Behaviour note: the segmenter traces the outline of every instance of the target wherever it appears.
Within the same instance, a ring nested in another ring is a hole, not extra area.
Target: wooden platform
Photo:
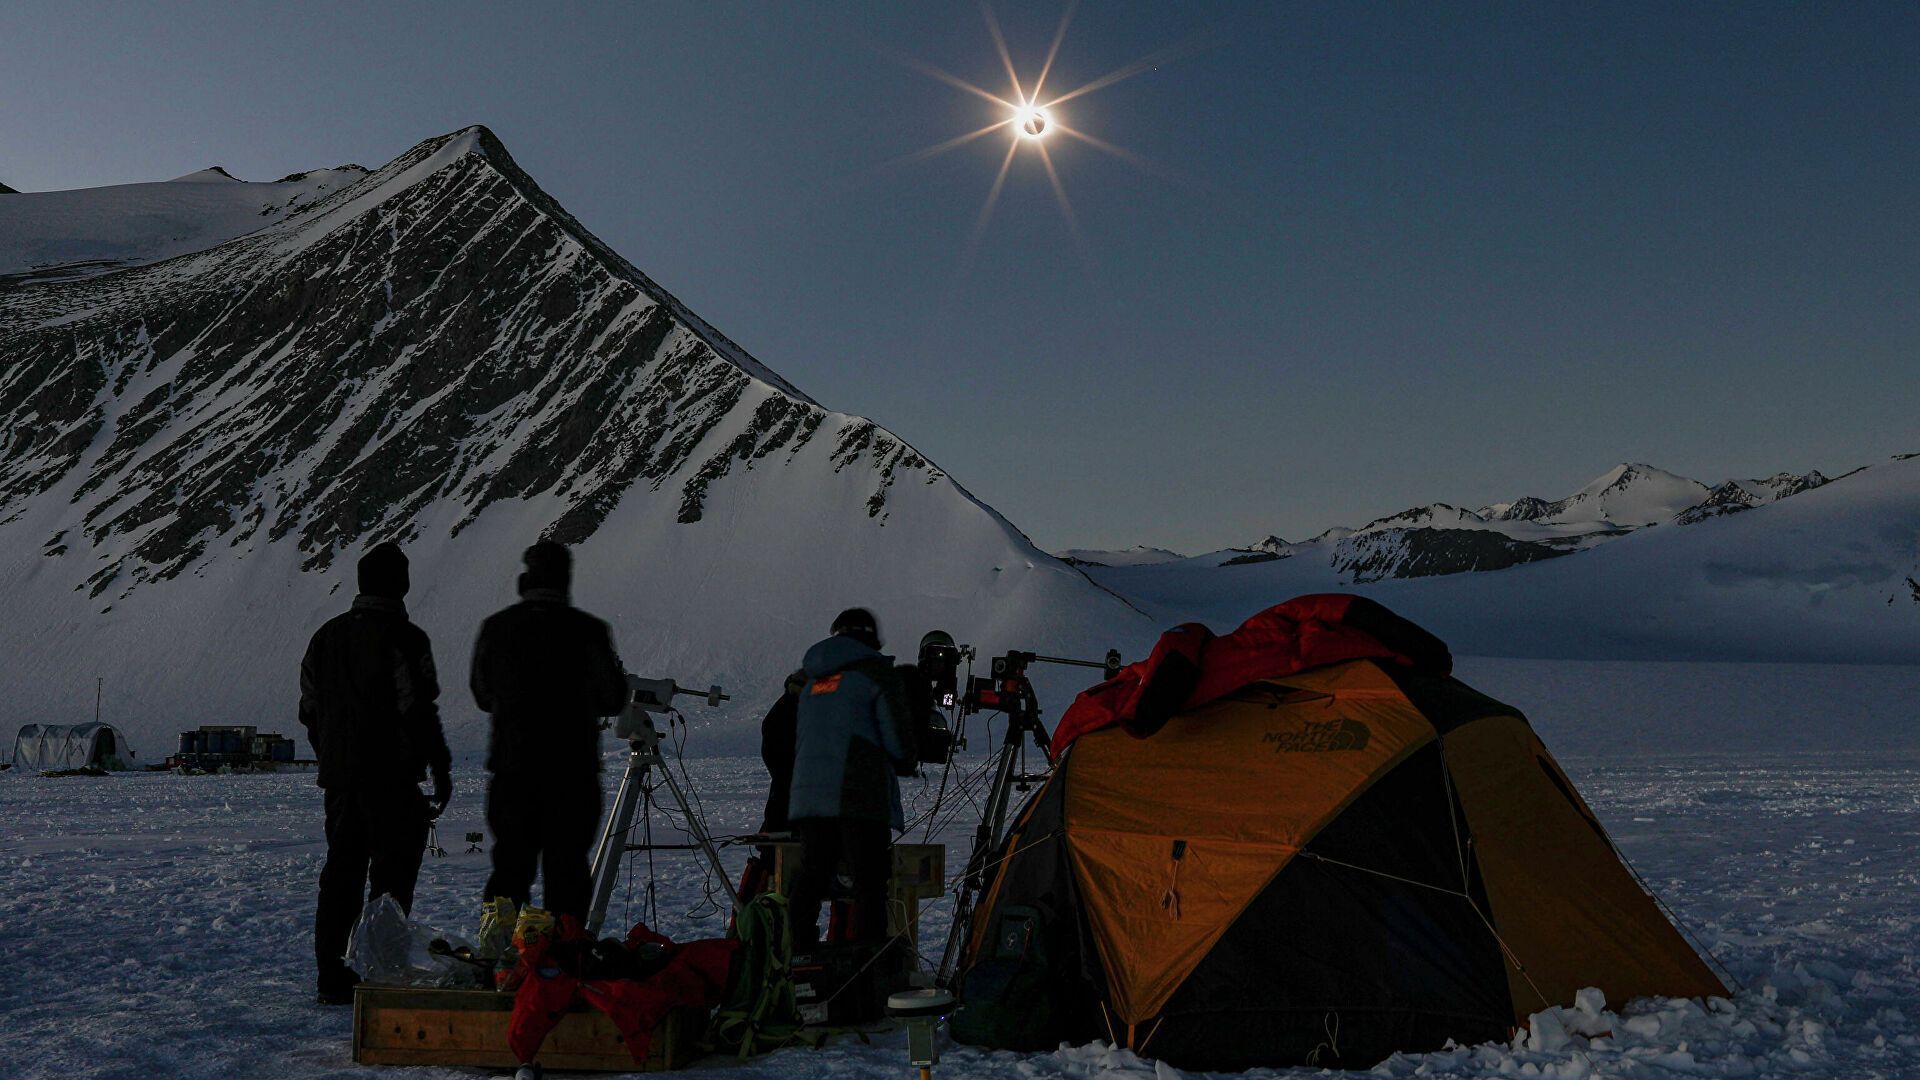
[[[513,1068],[521,1065],[509,1051],[507,1037],[514,995],[481,990],[451,990],[361,985],[355,989],[353,1061],[369,1065],[432,1065]],[[637,1065],[612,1020],[583,1004],[576,1004],[546,1039],[535,1061],[549,1069],[638,1072],[681,1069],[699,1055],[707,1020],[705,1009],[674,1009],[654,1032],[647,1064]]]

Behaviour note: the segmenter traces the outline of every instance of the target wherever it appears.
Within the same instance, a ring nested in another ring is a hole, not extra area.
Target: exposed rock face
[[[92,593],[178,575],[215,543],[231,547],[292,537],[314,570],[363,538],[415,540],[428,507],[458,505],[457,533],[495,502],[556,493],[564,505],[547,534],[573,544],[589,538],[628,489],[673,490],[681,523],[700,521],[710,487],[734,471],[788,456],[817,436],[832,440],[834,465],[871,474],[870,516],[883,516],[896,481],[928,482],[942,475],[897,437],[860,418],[835,417],[758,364],[594,240],[525,177],[490,132],[473,129],[423,143],[358,184],[272,228],[204,253],[99,279],[24,292],[0,309],[0,337],[9,366],[0,389],[0,515],[67,479],[101,440],[71,498],[86,505],[80,538],[113,554],[89,578]]]
[[[1472,529],[1419,528],[1356,534],[1336,543],[1332,565],[1355,584],[1390,578],[1409,578],[1495,570],[1567,554],[1569,550],[1544,544],[1517,541],[1496,532]]]
[[[1493,519],[1507,521],[1534,521],[1549,518],[1556,512],[1559,504],[1549,502],[1533,496],[1525,496],[1507,505],[1495,514],[1487,516]]]

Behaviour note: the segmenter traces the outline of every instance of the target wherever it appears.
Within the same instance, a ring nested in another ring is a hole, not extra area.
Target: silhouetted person
[[[877,941],[886,936],[886,889],[890,875],[892,830],[905,828],[897,776],[912,774],[915,757],[908,735],[909,704],[890,657],[881,654],[877,622],[869,611],[856,608],[844,612],[832,623],[831,636],[809,648],[802,663],[808,682],[799,694],[789,819],[802,851],[791,891],[791,914],[796,945],[816,940],[819,908],[843,859],[853,880],[854,940]]]
[[[782,694],[763,719],[762,727],[761,756],[769,775],[769,788],[760,830],[763,834],[789,831],[788,811],[794,762],[798,703],[800,693],[807,681],[805,671],[796,671],[787,677]]]
[[[299,715],[319,761],[318,784],[324,790],[328,852],[321,874],[314,935],[320,1003],[349,1004],[357,976],[342,962],[352,927],[370,895],[390,894],[409,912],[430,822],[442,813],[451,796],[450,756],[437,712],[438,684],[427,635],[409,621],[403,601],[409,587],[408,561],[398,545],[388,542],[372,548],[357,564],[359,592],[348,611],[328,621],[313,636],[302,661]],[[417,786],[431,771],[434,791],[430,800]]]
[[[589,856],[601,814],[600,718],[620,712],[628,696],[625,676],[606,623],[571,606],[569,599],[572,563],[568,549],[555,541],[539,541],[523,554],[526,571],[519,576],[520,601],[484,621],[473,656],[471,687],[477,704],[492,715],[487,820],[494,836],[491,873],[482,902],[504,896],[522,908],[529,902],[537,867],[544,870],[544,905],[556,916],[571,914],[584,921],[590,901],[591,875]]]

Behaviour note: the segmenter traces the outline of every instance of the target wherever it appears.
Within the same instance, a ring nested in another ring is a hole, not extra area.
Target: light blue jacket
[[[804,655],[803,668],[808,681],[799,694],[794,767],[789,805],[789,819],[836,818],[885,822],[897,830],[905,828],[897,776],[912,774],[915,758],[906,723],[909,709],[891,658],[848,636],[834,636],[817,643]]]

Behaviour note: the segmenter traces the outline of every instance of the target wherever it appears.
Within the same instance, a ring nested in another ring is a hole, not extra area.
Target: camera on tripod
[[[919,714],[913,720],[912,734],[917,759],[924,764],[943,764],[949,761],[958,743],[963,744],[948,721],[959,705],[959,666],[963,659],[970,659],[973,653],[971,646],[960,646],[946,631],[934,630],[922,637],[915,667],[918,683],[910,692]]]
[[[914,734],[920,762],[940,765],[950,760],[955,750],[966,748],[964,718],[980,713],[1000,712],[1008,716],[1008,740],[1016,744],[1022,735],[1030,737],[1035,748],[1046,749],[1049,736],[1040,721],[1040,710],[1035,689],[1027,674],[1031,664],[1046,663],[1102,669],[1110,679],[1121,669],[1120,652],[1110,649],[1101,662],[1047,656],[1024,650],[1011,650],[989,660],[989,676],[972,675],[973,646],[956,644],[951,634],[936,629],[923,637],[915,667],[919,683],[914,692],[924,694],[928,707],[921,710],[925,715],[916,720]],[[959,671],[962,661],[968,662],[968,677],[963,681]]]
[[[957,646],[945,631],[932,631],[922,639],[918,660],[918,668],[928,685],[935,708],[954,708],[958,703],[958,669],[962,660],[972,655],[971,646]]]

